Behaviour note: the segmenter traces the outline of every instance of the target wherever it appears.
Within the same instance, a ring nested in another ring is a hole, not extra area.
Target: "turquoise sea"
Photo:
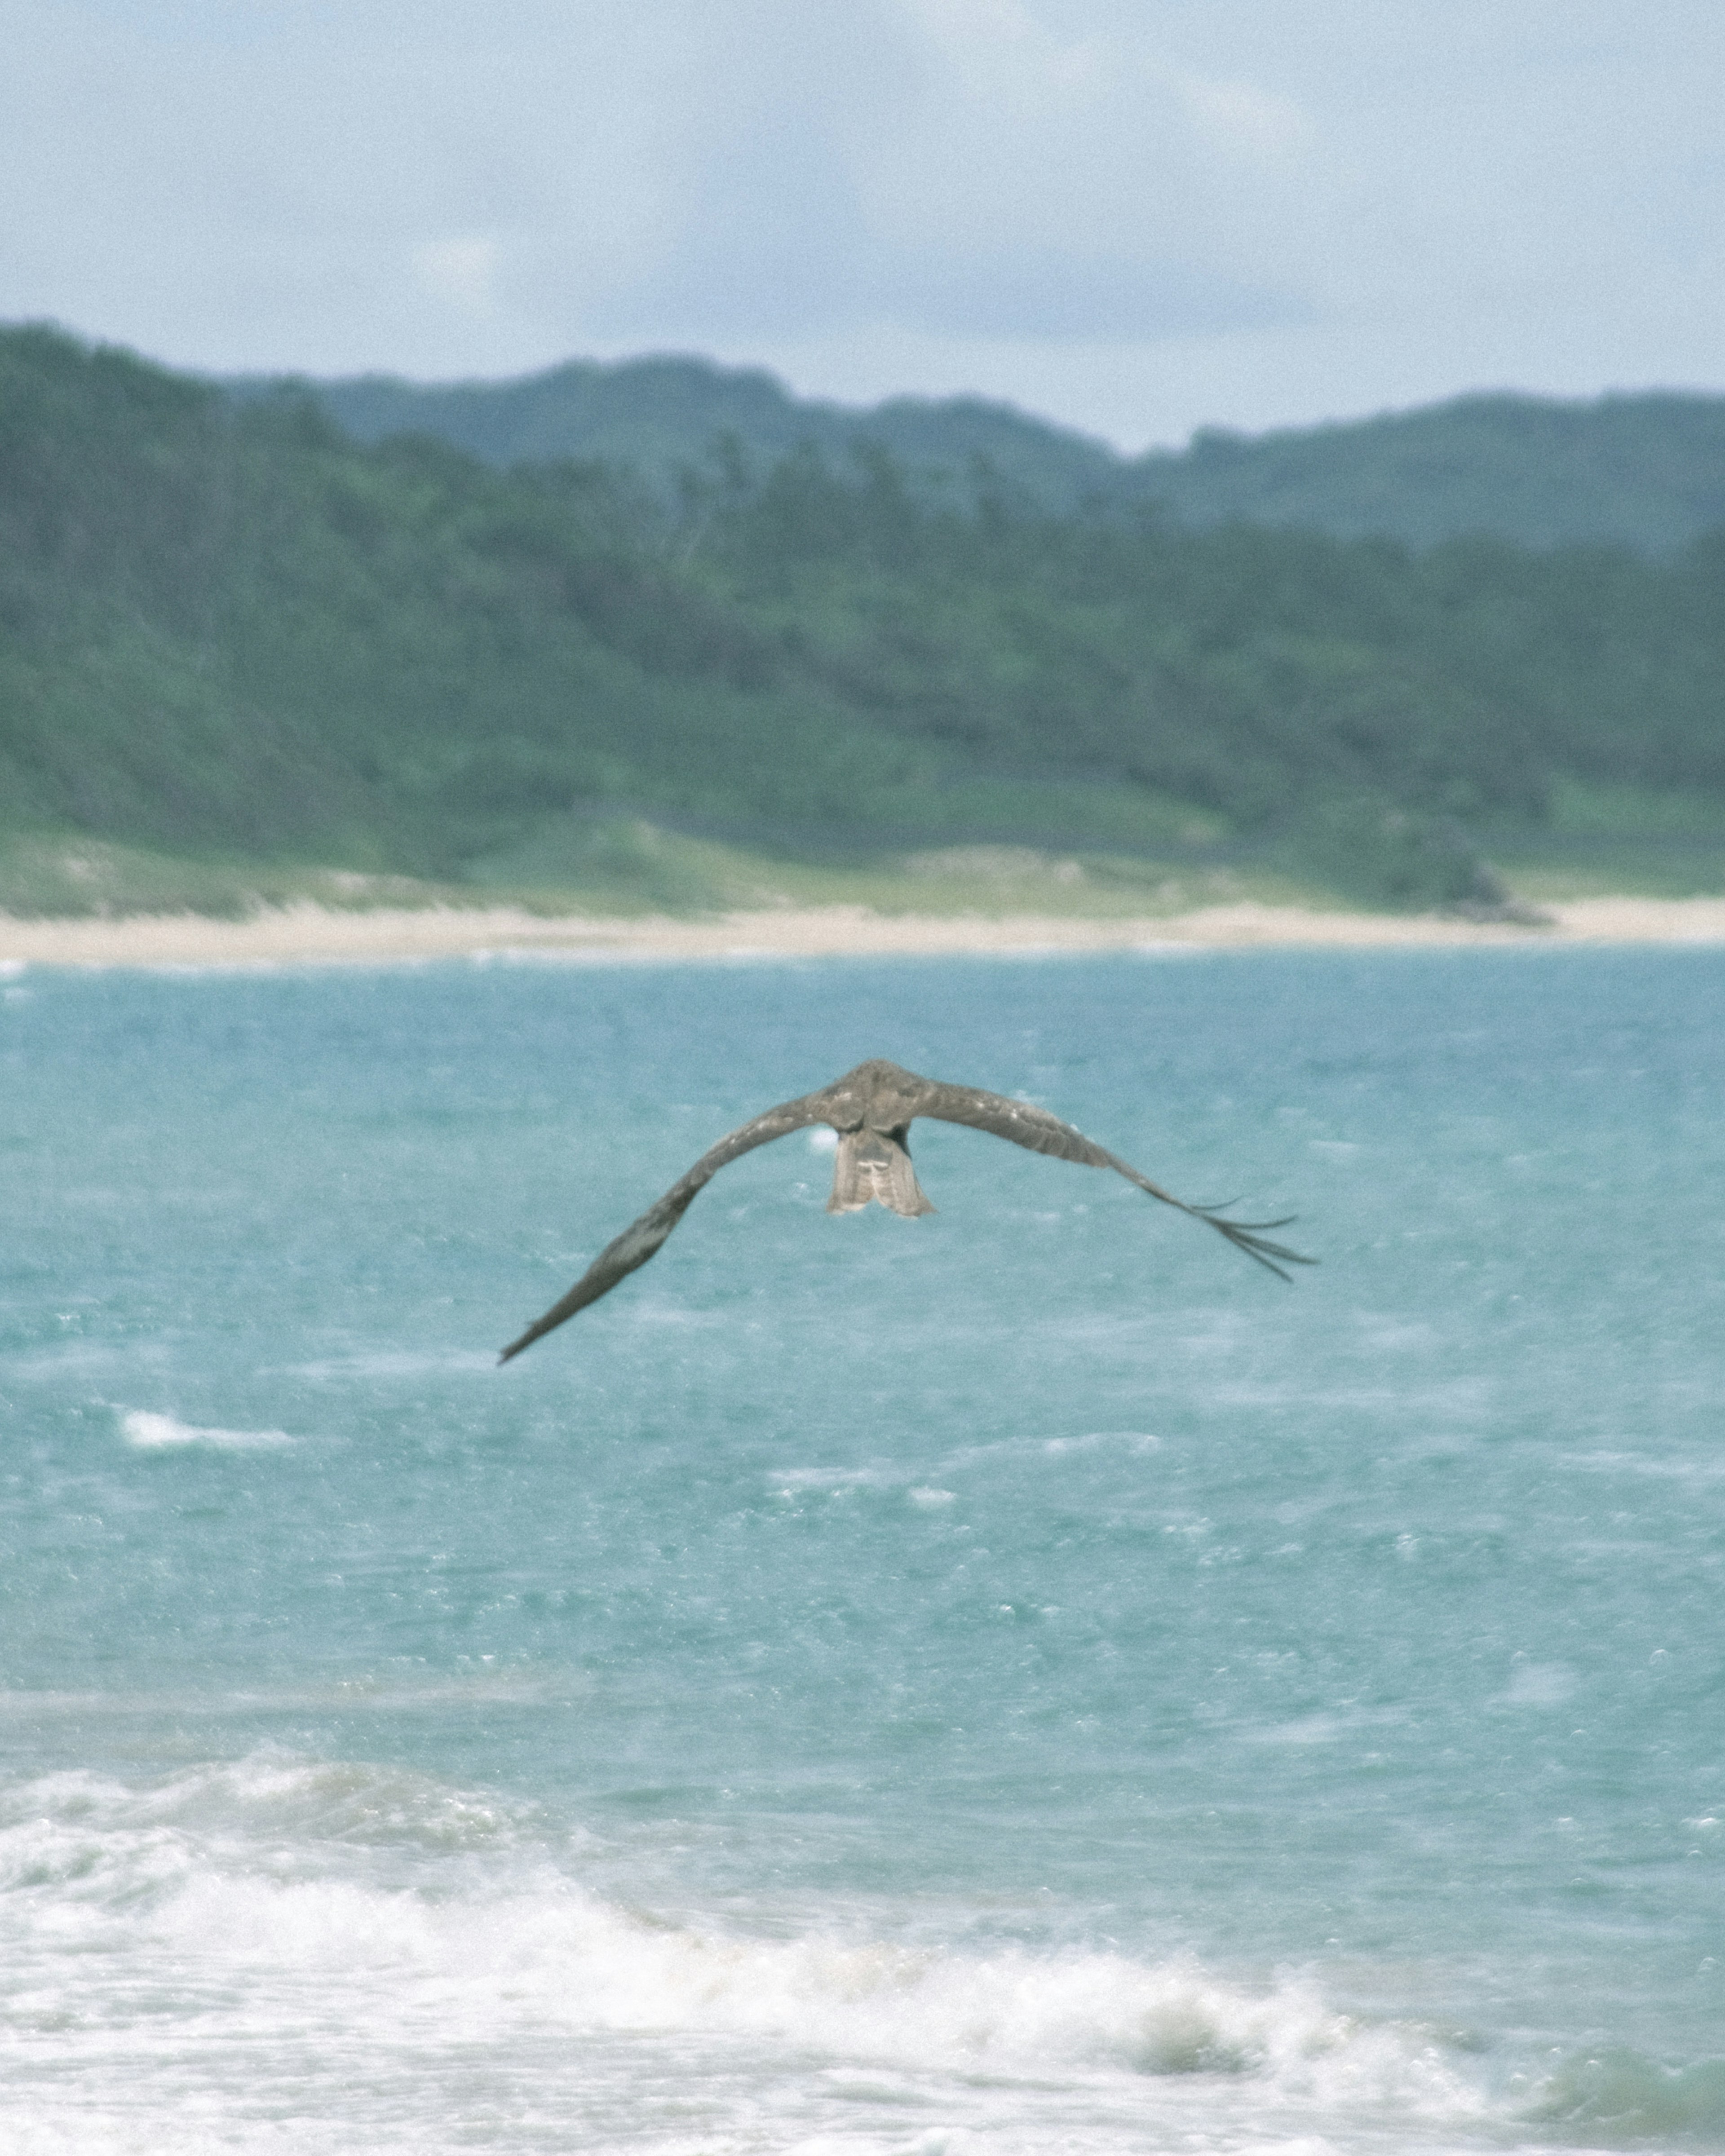
[[[607,968],[529,962],[243,973],[14,972],[0,983],[0,2146],[11,2152],[814,2152],[1545,2151],[1725,2144],[1725,952],[1528,950]],[[940,1125],[912,1133],[933,1219],[824,1215],[830,1158],[798,1135],[725,1170],[650,1267],[501,1371],[495,1353],[719,1134],[869,1055],[1041,1101],[1185,1196],[1301,1218],[1289,1239],[1322,1260],[1288,1288],[1122,1181]]]

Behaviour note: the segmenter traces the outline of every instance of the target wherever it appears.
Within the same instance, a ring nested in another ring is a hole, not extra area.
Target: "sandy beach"
[[[305,904],[264,910],[238,921],[183,913],[106,918],[33,919],[0,916],[0,967],[246,967],[285,964],[360,964],[520,953],[603,963],[856,956],[922,956],[1181,948],[1506,947],[1517,944],[1725,944],[1725,898],[1655,899],[1617,896],[1550,905],[1544,924],[1482,923],[1436,916],[1399,916],[1308,911],[1240,901],[1170,916],[1114,918],[1024,915],[946,916],[877,914],[858,906],[749,911],[702,918],[538,916],[515,907],[336,910]]]

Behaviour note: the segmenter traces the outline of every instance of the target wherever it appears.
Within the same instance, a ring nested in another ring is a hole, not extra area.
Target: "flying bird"
[[[908,1125],[918,1116],[968,1126],[1058,1158],[1116,1171],[1147,1194],[1209,1224],[1246,1255],[1287,1281],[1283,1265],[1317,1262],[1266,1238],[1264,1231],[1287,1225],[1289,1219],[1250,1224],[1226,1219],[1217,1210],[1186,1204],[1040,1107],[984,1091],[937,1082],[879,1059],[863,1062],[824,1089],[772,1108],[727,1135],[699,1159],[652,1207],[606,1247],[568,1292],[501,1353],[504,1363],[608,1292],[656,1253],[699,1193],[719,1170],[746,1152],[799,1129],[829,1124],[839,1137],[829,1213],[855,1212],[875,1201],[906,1219],[934,1212],[916,1180],[908,1147]]]

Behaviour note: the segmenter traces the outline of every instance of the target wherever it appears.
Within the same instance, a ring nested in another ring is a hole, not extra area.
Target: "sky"
[[[999,398],[1134,450],[1214,424],[1250,431],[1414,406],[1480,388],[1574,396],[1651,387],[1725,389],[1725,14],[1715,0],[0,0],[0,321],[47,320],[174,364],[213,372],[394,372],[424,380],[516,376],[566,359],[682,351],[772,370],[800,393],[865,404],[899,393]]]

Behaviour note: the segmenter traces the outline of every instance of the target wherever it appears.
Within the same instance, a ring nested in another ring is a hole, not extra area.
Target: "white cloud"
[[[419,283],[429,295],[466,312],[482,316],[495,315],[497,305],[494,283],[499,254],[498,244],[490,238],[465,237],[424,243],[411,249],[410,261]]]
[[[1279,161],[1308,146],[1315,132],[1309,117],[1293,100],[1267,91],[1248,81],[1211,80],[1189,75],[1178,78],[1179,93],[1201,130],[1222,148],[1259,160]]]
[[[50,316],[185,363],[450,374],[518,372],[573,353],[680,347],[783,368],[803,389],[847,396],[977,388],[1132,440],[1172,438],[1201,420],[1250,426],[1365,409],[1492,382],[1550,389],[1725,380],[1725,299],[1716,195],[1725,159],[1725,13],[1681,0],[1649,11],[1631,0],[1447,0],[1417,11],[1360,0],[286,0],[239,10],[228,0],[10,0],[0,100],[0,318]]]

